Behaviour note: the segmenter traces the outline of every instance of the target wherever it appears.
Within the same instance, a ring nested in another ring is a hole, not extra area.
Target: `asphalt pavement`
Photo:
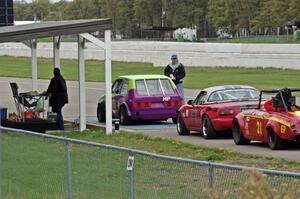
[[[235,145],[230,135],[226,134],[220,135],[219,138],[212,140],[205,140],[200,133],[193,133],[189,136],[179,136],[176,131],[176,127],[171,120],[152,123],[146,123],[128,126],[123,126],[120,128],[129,132],[138,132],[149,136],[156,137],[169,138],[201,146],[213,148],[226,148],[244,153],[263,156],[288,159],[289,160],[300,161],[300,146],[298,145],[289,146],[288,149],[273,151],[269,149],[267,145],[257,142],[247,146],[239,146]],[[9,112],[15,112],[16,110],[12,95],[12,92],[8,82],[16,82],[19,86],[19,92],[31,91],[31,79],[10,78],[0,77],[0,107],[7,107]],[[103,126],[106,124],[99,124],[96,117],[96,107],[99,97],[103,95],[105,91],[105,83],[86,82],[87,116],[87,123],[95,125]],[[79,117],[79,113],[78,82],[74,81],[67,81],[69,96],[69,103],[63,110],[64,118],[72,121]],[[46,89],[50,81],[51,80],[39,80],[38,91],[42,92]],[[186,89],[185,93],[188,100],[194,97],[198,94],[199,90],[194,90]]]

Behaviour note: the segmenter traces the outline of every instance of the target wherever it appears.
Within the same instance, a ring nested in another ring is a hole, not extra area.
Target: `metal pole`
[[[86,128],[86,100],[85,81],[85,66],[84,53],[85,43],[85,39],[79,35],[78,38],[78,61],[79,79],[79,103],[80,121],[80,131],[84,131]]]
[[[70,146],[69,141],[64,142],[66,143],[66,169],[67,179],[68,195],[68,199],[72,199],[72,183],[71,172],[71,168],[70,151]]]
[[[134,170],[133,168],[131,172],[130,170],[130,199],[134,199],[135,198],[134,195]]]
[[[38,40],[34,39],[30,42],[31,44],[30,46],[31,48],[32,67],[32,90],[34,91],[38,89],[38,85],[37,80],[38,78],[37,69],[38,71],[37,66],[37,41]]]
[[[213,188],[213,185],[214,181],[213,183],[214,179],[213,166],[211,163],[208,163],[208,184],[209,188]]]
[[[60,39],[61,37],[59,36],[55,36],[57,37],[53,37],[53,63],[55,68],[59,68],[61,67],[60,64]]]
[[[131,166],[133,167],[129,170],[130,174],[130,199],[134,199],[135,198],[134,189],[134,161],[133,161]],[[134,155],[132,151],[129,152],[129,157],[134,157]]]
[[[111,89],[112,85],[111,86],[112,78],[112,71],[111,67],[112,63],[111,58],[111,30],[106,30],[105,33],[105,46],[106,44],[105,51],[105,73],[106,93],[106,134],[108,135],[112,134],[112,93]]]

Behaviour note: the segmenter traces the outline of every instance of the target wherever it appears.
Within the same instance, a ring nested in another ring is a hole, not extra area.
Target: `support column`
[[[34,91],[38,89],[38,84],[37,79],[38,81],[37,66],[37,41],[38,40],[34,39],[30,41],[31,54],[32,64],[32,90]]]
[[[80,131],[84,131],[86,128],[86,100],[85,81],[85,66],[84,53],[85,43],[85,39],[79,35],[78,36],[78,62],[79,80],[79,103],[80,121]]]
[[[112,83],[112,74],[111,64],[112,66],[111,59],[111,30],[105,30],[105,73],[106,93],[106,134],[112,134],[112,89],[111,91]]]
[[[53,63],[55,68],[59,68],[61,67],[60,62],[60,39],[61,37],[59,36],[55,36],[57,37],[53,37]]]

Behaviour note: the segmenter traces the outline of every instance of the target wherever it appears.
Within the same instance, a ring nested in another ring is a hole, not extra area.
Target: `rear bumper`
[[[235,118],[231,117],[233,118],[218,118],[212,119],[212,123],[214,127],[215,130],[217,131],[221,131],[231,129],[232,127],[233,119]]]
[[[177,117],[177,108],[159,108],[157,109],[150,108],[146,109],[136,109],[131,111],[131,118],[137,120],[162,120],[170,118],[174,118]]]

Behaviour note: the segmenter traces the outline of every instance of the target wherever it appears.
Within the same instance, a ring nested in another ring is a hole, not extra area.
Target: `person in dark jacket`
[[[178,62],[178,58],[175,54],[171,56],[171,63],[167,65],[164,71],[165,76],[167,76],[171,78],[175,84],[180,95],[184,103],[185,99],[184,94],[183,79],[185,76],[186,75],[184,65]]]
[[[68,97],[66,81],[65,80],[61,74],[59,68],[54,68],[53,73],[54,73],[54,77],[52,78],[50,83],[46,92],[50,95],[49,104],[52,108],[52,111],[57,114],[57,120],[56,118],[57,125],[59,130],[64,130],[64,123],[62,113],[62,109],[64,105],[68,103]]]

